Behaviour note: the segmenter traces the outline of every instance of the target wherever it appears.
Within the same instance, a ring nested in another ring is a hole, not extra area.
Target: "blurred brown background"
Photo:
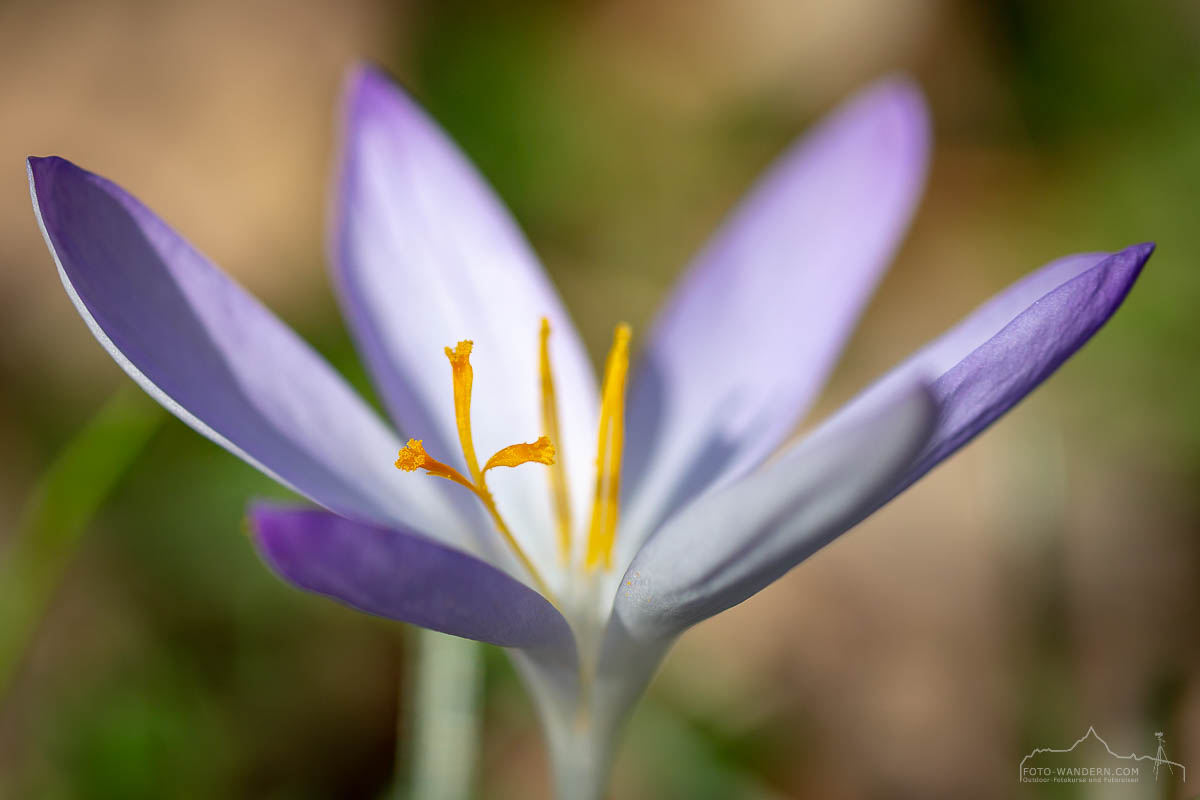
[[[929,189],[912,232],[839,370],[821,414],[1016,277],[1063,253],[1158,241],[1159,250],[1116,319],[1045,387],[990,432],[874,518],[756,598],[686,635],[632,724],[617,770],[616,798],[1192,797],[1191,783],[1163,782],[1156,788],[1019,785],[1017,763],[1032,747],[1065,747],[1094,725],[1118,752],[1154,752],[1153,731],[1165,731],[1170,757],[1200,772],[1200,400],[1199,253],[1200,152],[1200,6],[1188,0],[955,0],[507,2],[7,2],[0,5],[0,309],[5,344],[0,349],[0,547],[21,519],[22,505],[57,451],[126,379],[86,332],[63,292],[30,210],[22,158],[59,153],[128,187],[301,331],[359,385],[366,385],[326,283],[322,239],[339,82],[353,59],[372,58],[396,74],[464,146],[517,214],[597,355],[617,318],[643,329],[681,267],[772,156],[849,91],[886,71],[910,71],[928,92],[937,140]],[[281,491],[174,420],[162,427],[88,532],[0,709],[0,798],[382,797],[391,778],[398,691],[410,648],[404,630],[283,587],[258,564],[239,522],[246,497]],[[529,702],[501,654],[489,652],[481,797],[547,797],[542,747]]]

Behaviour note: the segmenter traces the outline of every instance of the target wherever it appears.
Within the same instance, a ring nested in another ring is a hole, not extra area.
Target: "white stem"
[[[412,756],[413,770],[410,797],[425,800],[466,800],[471,794],[480,740],[480,720],[479,707],[482,671],[481,646],[476,642],[422,629],[418,635],[418,668],[415,691],[416,717],[414,723]]]
[[[612,759],[610,747],[611,736],[596,731],[591,727],[575,724],[568,731],[553,737],[551,744],[551,756],[557,800],[600,800],[604,797],[608,782]]]
[[[671,644],[674,637],[633,638],[618,620],[612,619],[601,629],[578,625],[574,626],[584,667],[574,658],[564,659],[561,653],[512,650],[509,654],[534,697],[547,740],[557,800],[602,800],[605,796],[620,731]]]

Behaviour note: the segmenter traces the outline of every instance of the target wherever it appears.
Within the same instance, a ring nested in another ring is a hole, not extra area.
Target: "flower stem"
[[[471,796],[480,743],[482,684],[483,668],[481,646],[476,642],[419,628],[417,635],[416,676],[413,697],[415,716],[412,729],[411,752],[412,773],[406,797],[423,800],[465,800]],[[402,782],[397,780],[396,800],[403,796]]]
[[[556,800],[601,800],[605,795],[611,764],[611,755],[603,745],[605,740],[588,727],[573,726],[564,734],[559,734],[551,744]]]

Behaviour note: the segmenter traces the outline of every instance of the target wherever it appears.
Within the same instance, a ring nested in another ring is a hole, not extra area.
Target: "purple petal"
[[[929,442],[888,497],[893,497],[988,427],[1050,375],[1096,333],[1122,303],[1155,247],[1151,244],[1139,244],[1114,254],[1083,254],[1064,257],[1023,278],[988,301],[951,330],[912,356],[838,412],[827,424],[838,424],[841,419],[869,412],[918,375],[936,378],[931,388],[939,408],[937,427]]]
[[[909,223],[924,181],[929,145],[928,121],[920,91],[903,80],[885,80],[852,99],[789,152],[756,187],[691,268],[654,327],[631,388],[628,416],[627,511],[621,534],[622,549],[630,555],[657,523],[705,488],[747,472],[782,443],[819,392]]]
[[[442,349],[462,339],[474,339],[475,399],[471,415],[481,461],[500,448],[541,435],[538,351],[540,318],[548,316],[552,327],[551,348],[559,399],[562,441],[555,443],[571,479],[576,508],[583,508],[591,478],[597,398],[592,369],[584,348],[555,291],[509,214],[463,155],[418,106],[379,71],[362,66],[349,78],[341,176],[333,233],[335,275],[347,317],[389,411],[406,434],[423,439],[432,456],[458,465],[461,460],[452,403],[450,369]],[[517,534],[553,530],[546,476],[541,469],[521,469],[492,475],[496,497]],[[552,539],[525,542],[539,560],[556,558]]]
[[[462,526],[433,491],[421,491],[392,467],[399,445],[396,437],[326,362],[265,308],[222,273],[149,210],[120,187],[61,158],[29,158],[28,170],[35,211],[67,292],[94,335],[118,363],[147,392],[194,429],[319,504],[346,515],[418,527],[453,540]]]
[[[459,636],[503,646],[538,649],[573,649],[573,638],[563,617],[545,598],[503,572],[471,556],[403,531],[359,523],[322,511],[256,505],[249,514],[259,552],[271,569],[297,587],[327,596],[361,611]]]
[[[664,639],[755,594],[861,519],[906,470],[932,433],[937,408],[927,386],[918,382],[873,408],[871,413],[846,419],[802,441],[779,460],[741,480],[705,494],[665,524],[637,554],[619,586],[614,608],[618,628],[626,633],[605,647],[627,647],[623,639],[654,641]]]
[[[627,638],[660,640],[747,597],[850,527],[854,526],[988,426],[1046,378],[1098,330],[1124,300],[1154,247],[1144,243],[1112,255],[1088,254],[1062,258],[1012,285],[884,377],[765,469],[699,499],[666,524],[637,554],[618,593],[615,611]],[[929,380],[922,413],[912,387]]]

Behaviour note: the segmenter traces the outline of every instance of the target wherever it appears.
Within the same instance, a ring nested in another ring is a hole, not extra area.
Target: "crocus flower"
[[[813,402],[911,218],[927,167],[928,120],[919,91],[901,79],[884,80],[855,96],[782,157],[691,265],[630,364],[630,330],[619,325],[599,389],[583,346],[555,291],[508,214],[456,147],[407,96],[373,68],[362,67],[348,81],[344,143],[332,234],[334,279],[345,314],[395,429],[382,421],[308,345],[125,190],[60,158],[30,158],[28,168],[35,211],[70,298],[100,343],[135,381],[187,424],[322,508],[253,505],[249,516],[262,557],[285,580],[363,611],[506,647],[532,691],[547,733],[559,796],[590,799],[601,795],[617,732],[671,644],[686,628],[748,598],[891,499],[1005,413],[1090,338],[1122,302],[1153,248],[1149,244],[1060,258],[1013,284],[886,375],[801,440],[788,443],[794,427]]]

